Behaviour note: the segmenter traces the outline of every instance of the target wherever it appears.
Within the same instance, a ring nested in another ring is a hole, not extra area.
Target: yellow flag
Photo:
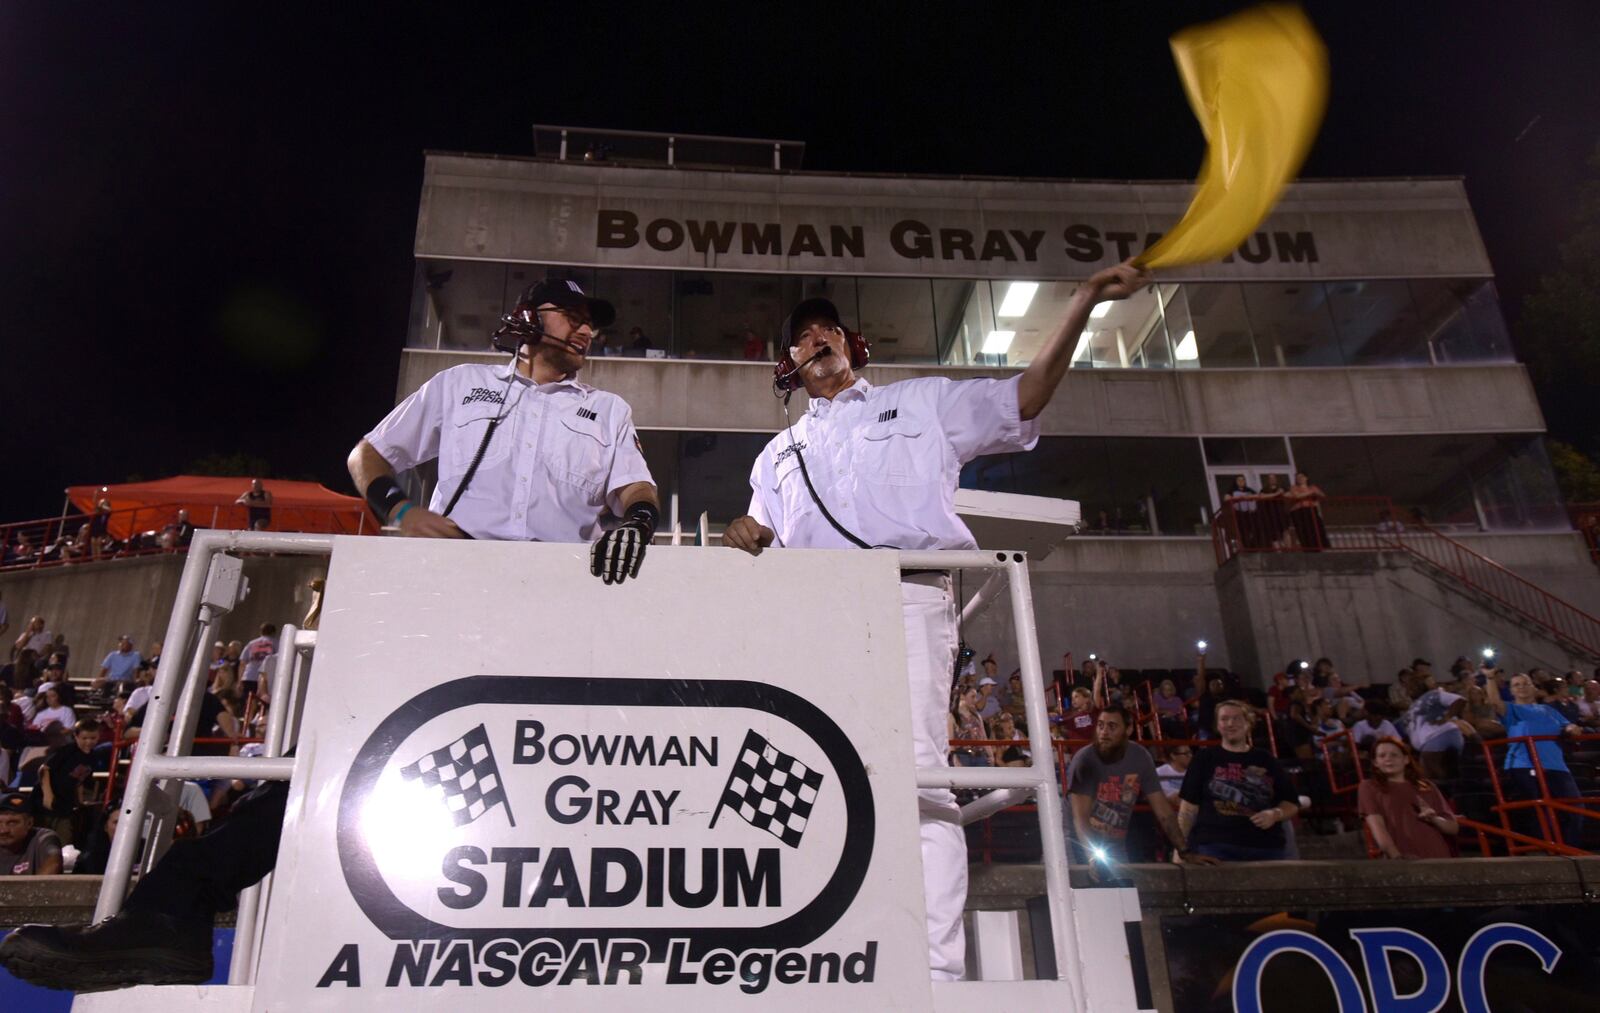
[[[1208,143],[1194,198],[1183,218],[1163,238],[1136,259],[1142,266],[1153,269],[1216,261],[1234,251],[1272,210],[1285,184],[1297,174],[1320,125],[1327,99],[1328,69],[1326,49],[1303,10],[1291,4],[1266,4],[1212,23],[1182,30],[1170,40],[1182,82]]]

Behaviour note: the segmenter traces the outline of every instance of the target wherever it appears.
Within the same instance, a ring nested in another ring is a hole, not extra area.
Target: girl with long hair
[[[1397,738],[1383,737],[1374,742],[1371,774],[1358,788],[1358,810],[1379,850],[1389,859],[1446,858],[1455,856],[1451,840],[1461,830],[1450,805],[1436,786],[1425,779],[1409,747]]]

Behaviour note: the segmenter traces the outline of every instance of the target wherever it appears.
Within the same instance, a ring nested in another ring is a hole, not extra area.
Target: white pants
[[[957,613],[947,578],[940,587],[908,582],[901,585],[915,762],[918,767],[947,766],[949,697],[957,647]],[[954,981],[964,977],[965,941],[962,917],[969,885],[965,832],[954,820],[958,808],[949,789],[923,789],[919,791],[921,857],[923,869],[930,970],[933,980]],[[930,814],[949,816],[941,820]]]

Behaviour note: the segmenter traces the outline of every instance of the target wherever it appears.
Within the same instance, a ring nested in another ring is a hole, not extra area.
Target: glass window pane
[[[511,265],[487,262],[434,260],[422,262],[419,280],[423,287],[423,305],[413,319],[431,333],[418,335],[418,345],[453,350],[489,351],[490,335],[498,328],[501,315],[510,311],[522,289],[535,278],[544,276],[546,268],[527,265]]]
[[[1250,326],[1263,363],[1283,367],[1337,366],[1343,363],[1323,284],[1312,282],[1243,284],[1242,288]]]
[[[672,355],[691,358],[743,360],[744,335],[748,328],[758,335],[776,335],[794,300],[788,298],[786,279],[780,276],[713,272],[676,272],[674,282],[676,302],[674,334],[665,346]]]
[[[1114,509],[1125,509],[1129,532],[1171,535],[1205,534],[1209,498],[1206,478],[1198,449],[1192,439],[1112,437],[1106,439],[1107,454],[1112,464],[1111,476],[1115,504]]]
[[[942,363],[956,365],[971,365],[977,363],[988,334],[995,329],[993,284],[986,280],[958,280],[940,279],[932,281],[931,290],[938,332],[939,359]]]
[[[1374,281],[1345,281],[1328,283],[1329,301],[1346,359],[1352,365],[1428,363],[1430,359],[1426,332],[1420,324],[1408,282],[1393,280]]]
[[[1542,437],[1518,434],[1486,437],[1493,446],[1467,464],[1485,524],[1491,529],[1532,530],[1566,530],[1571,526]]]
[[[599,269],[591,295],[612,302],[617,312],[616,321],[602,333],[604,343],[596,342],[590,355],[642,355],[646,347],[640,337],[646,338],[649,347],[665,351],[669,348],[672,331],[673,275],[669,272],[659,271]]]
[[[1182,368],[1207,367],[1253,367],[1257,365],[1256,352],[1240,285],[1232,283],[1199,283],[1181,285],[1166,304],[1166,323],[1172,341],[1176,366]]]
[[[1432,337],[1436,358],[1441,362],[1466,361],[1510,361],[1511,356],[1503,319],[1493,285],[1485,281],[1462,280],[1414,280],[1410,285],[1424,330]]]
[[[1296,468],[1303,472],[1329,496],[1377,496],[1390,494],[1375,475],[1370,454],[1365,441],[1355,437],[1292,437],[1292,447]]]
[[[1222,438],[1210,437],[1203,440],[1206,463],[1212,466],[1286,465],[1290,462],[1285,441],[1280,437],[1236,437]]]
[[[932,285],[925,279],[858,278],[859,329],[871,343],[874,362],[933,363],[938,361]]]
[[[1045,437],[1033,452],[978,458],[962,469],[962,487],[1071,499],[1079,501],[1087,534],[1203,534],[1203,509],[1208,503],[1206,478],[1194,440],[1182,438]]]

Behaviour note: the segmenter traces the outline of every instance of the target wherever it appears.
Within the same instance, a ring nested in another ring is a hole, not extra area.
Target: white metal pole
[[[211,560],[223,538],[208,531],[196,532],[188,554],[163,642],[178,649],[164,651],[146,710],[139,746],[134,751],[122,807],[123,823],[133,831],[114,836],[95,913],[97,923],[117,913],[124,899],[152,784],[146,767],[162,748],[185,654],[182,646],[188,643]]]
[[[1046,766],[1035,800],[1040,823],[1043,867],[1045,872],[1058,979],[1065,981],[1070,991],[1070,1008],[1077,1013],[1087,1013],[1083,969],[1079,959],[1064,828],[1062,797],[1057,783],[1053,748],[1048,733],[1048,717],[1044,704],[1044,688],[1029,576],[1024,556],[1018,552],[1009,564],[1014,629],[1018,646],[1033,763]]]

